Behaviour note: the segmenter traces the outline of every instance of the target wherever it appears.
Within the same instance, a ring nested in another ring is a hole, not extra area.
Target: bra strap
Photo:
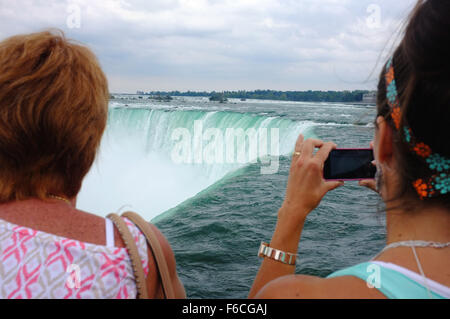
[[[111,219],[107,218],[105,218],[105,224],[106,242],[106,246],[110,248],[114,247],[115,242],[114,239],[114,225]]]
[[[136,244],[130,231],[124,220],[115,213],[111,213],[106,217],[113,221],[119,232],[126,246],[131,261],[135,279],[139,299],[148,299],[148,295],[145,275],[142,264],[141,258],[138,251]]]

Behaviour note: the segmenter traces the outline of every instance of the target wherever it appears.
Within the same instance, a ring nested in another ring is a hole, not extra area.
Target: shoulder
[[[270,282],[265,286],[261,290],[255,297],[259,299],[292,299],[296,298],[301,299],[370,299],[374,298],[379,299],[386,298],[383,294],[376,289],[368,287],[365,281],[353,276],[345,276],[330,278],[324,278],[302,275],[289,275],[277,279]]]
[[[176,298],[186,298],[184,287],[179,278],[177,273],[176,266],[176,261],[174,253],[170,244],[167,239],[155,225],[149,223],[159,242],[165,260],[166,260],[169,273],[171,279],[175,294]],[[147,278],[147,282],[149,290],[155,298],[163,298],[164,296],[162,288],[162,284],[158,272],[155,258],[152,250],[148,248],[149,261],[149,265],[151,270]]]
[[[167,239],[156,226],[150,223],[149,224],[156,236],[158,240],[160,245],[169,269],[169,272],[172,273],[176,272],[176,262],[174,253],[170,244]],[[153,260],[154,258],[153,253],[149,248],[149,252],[151,252],[151,256]]]

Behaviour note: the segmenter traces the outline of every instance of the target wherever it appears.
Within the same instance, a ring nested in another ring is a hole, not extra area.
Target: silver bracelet
[[[267,257],[276,261],[289,265],[295,265],[297,254],[294,254],[286,252],[270,247],[268,243],[262,242],[259,249],[258,257]]]

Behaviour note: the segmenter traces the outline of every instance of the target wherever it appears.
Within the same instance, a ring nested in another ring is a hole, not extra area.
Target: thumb
[[[325,185],[327,189],[327,193],[329,191],[331,191],[335,189],[344,185],[344,182],[342,181],[329,181],[331,182],[326,182]]]
[[[359,185],[362,186],[366,187],[372,190],[377,191],[376,186],[376,184],[375,180],[361,180],[360,182],[359,180]]]

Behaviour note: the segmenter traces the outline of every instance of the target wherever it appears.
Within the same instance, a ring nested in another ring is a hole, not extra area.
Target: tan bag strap
[[[166,299],[174,299],[175,295],[173,285],[166,260],[162,249],[159,241],[155,233],[150,224],[137,214],[133,212],[129,211],[122,214],[122,216],[132,221],[141,231],[145,236],[155,258],[155,261],[157,265],[161,279],[161,282]]]
[[[137,290],[138,293],[137,298],[142,299],[148,299],[148,295],[145,275],[142,264],[142,261],[137,248],[136,244],[130,231],[124,220],[115,213],[112,213],[107,216],[107,218],[111,219],[117,228],[125,244],[132,263],[132,266],[135,278]]]

